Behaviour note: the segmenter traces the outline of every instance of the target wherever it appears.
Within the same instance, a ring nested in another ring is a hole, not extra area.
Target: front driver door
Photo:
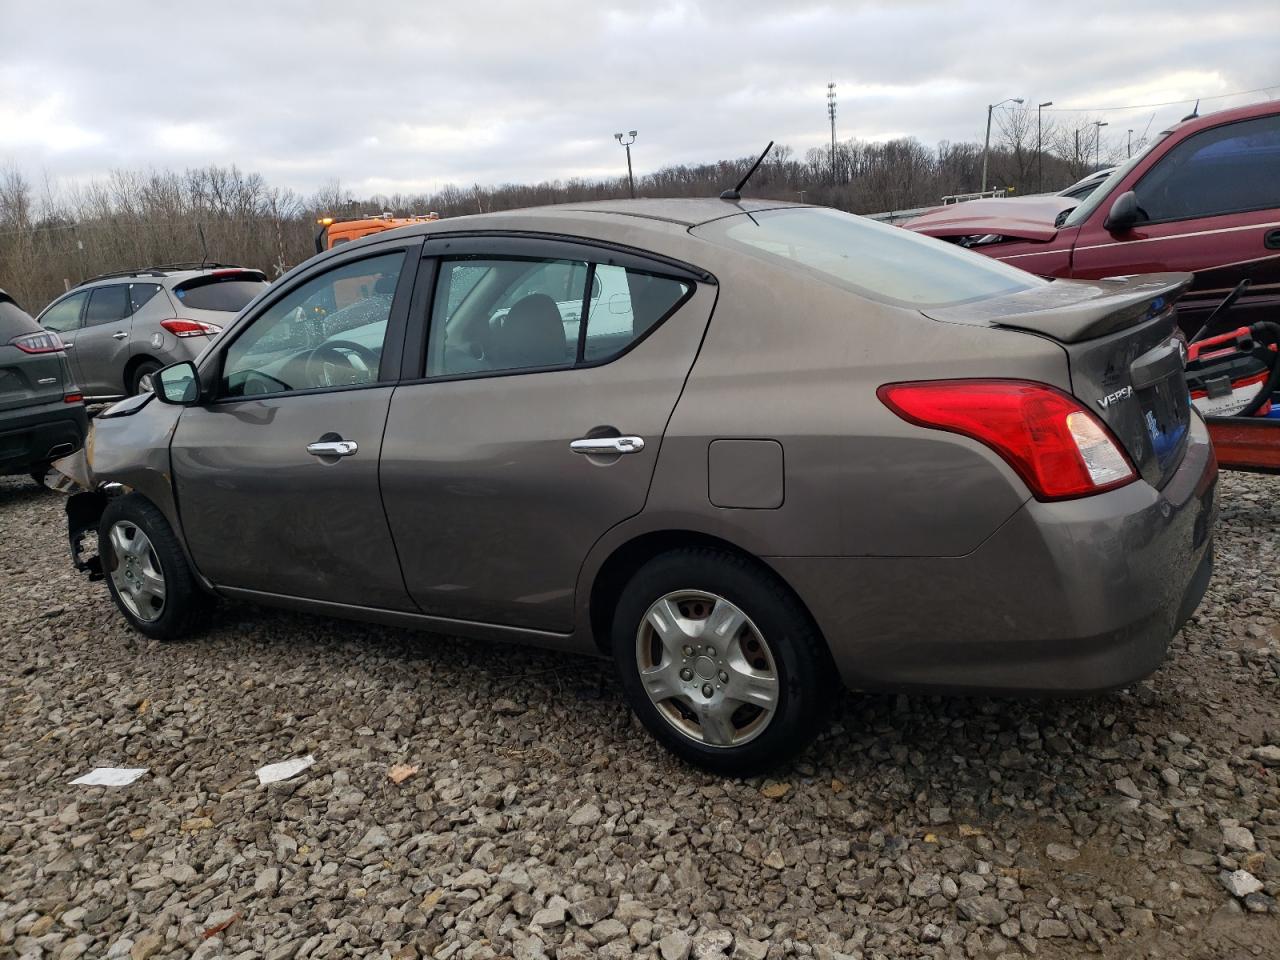
[[[220,587],[386,609],[410,609],[378,490],[378,460],[388,407],[399,366],[405,316],[421,241],[370,247],[356,255],[327,261],[280,292],[230,332],[229,340],[201,365],[201,383],[217,382],[211,402],[183,410],[170,448],[184,533],[197,569]]]
[[[433,616],[567,633],[571,630],[576,577],[588,552],[600,535],[643,508],[665,428],[695,356],[715,302],[715,287],[706,276],[584,245],[517,238],[429,239],[425,250],[441,249],[423,365],[405,371],[418,381],[400,385],[392,401],[382,455],[382,490],[408,587],[419,608]],[[414,344],[414,328],[426,305],[416,306],[407,344]]]

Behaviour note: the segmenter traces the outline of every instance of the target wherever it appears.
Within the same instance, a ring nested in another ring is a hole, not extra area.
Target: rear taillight
[[[58,336],[54,333],[45,331],[16,337],[9,343],[28,354],[39,354],[56,352],[64,349],[64,345]]]
[[[1046,501],[1076,498],[1119,487],[1137,478],[1133,466],[1106,426],[1071,396],[1047,384],[1010,380],[955,380],[889,384],[878,389],[878,397],[895,413],[909,422],[970,437],[992,448],[1017,472],[1038,500]]]
[[[67,404],[74,404],[83,403],[84,399],[83,394],[78,392],[74,392],[64,394],[63,401]]]
[[[166,330],[178,337],[185,338],[199,336],[211,336],[221,332],[222,326],[210,323],[178,318],[161,320],[160,325]]]

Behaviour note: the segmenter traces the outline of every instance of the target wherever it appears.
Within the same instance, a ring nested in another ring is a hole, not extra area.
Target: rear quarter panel
[[[955,556],[970,552],[1015,512],[1030,494],[1002,459],[980,444],[953,434],[924,430],[898,419],[876,396],[877,387],[894,381],[966,377],[1022,377],[1069,387],[1065,352],[1041,336],[933,321],[914,311],[866,301],[835,287],[753,261],[717,271],[722,290],[702,348],[664,438],[649,502],[637,525],[655,528],[694,529],[724,538],[760,556]],[[783,448],[785,490],[776,509],[715,508],[708,497],[708,448],[720,438],[759,438],[777,440]]]

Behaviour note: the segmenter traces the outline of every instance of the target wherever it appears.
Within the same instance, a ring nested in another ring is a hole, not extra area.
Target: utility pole
[[[827,110],[829,118],[831,131],[831,160],[832,180],[833,184],[837,182],[836,145],[836,126],[837,106],[836,85],[834,81],[827,84],[827,97],[828,103]]]
[[[1043,193],[1043,164],[1041,112],[1044,107],[1053,106],[1053,101],[1038,103],[1037,110],[1037,150],[1038,182],[1037,193]]]
[[[1100,131],[1103,126],[1110,125],[1105,121],[1093,121],[1096,129],[1095,140],[1095,170],[1100,168]]]
[[[630,146],[635,142],[637,134],[637,130],[632,130],[627,133],[629,139],[623,140],[624,133],[616,133],[615,138],[626,150],[628,176],[630,198],[635,199],[635,193],[630,150]]]
[[[1127,157],[1132,158],[1132,137],[1133,129],[1131,128],[1127,130]]]
[[[997,103],[988,105],[988,113],[986,127],[986,134],[984,144],[981,192],[987,191],[989,146],[992,117],[994,109],[1006,103],[1012,102],[1020,105],[1024,102],[1022,98],[1007,98]]]

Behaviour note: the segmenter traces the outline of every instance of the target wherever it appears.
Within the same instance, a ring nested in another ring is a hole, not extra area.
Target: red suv
[[[1168,271],[1194,272],[1194,284],[1178,305],[1180,325],[1191,335],[1201,328],[1211,311],[1242,278],[1253,282],[1228,318],[1230,327],[1276,318],[1280,311],[1280,103],[1267,102],[1188,119],[1161,133],[1150,146],[1115,170],[1093,193],[1077,203],[1066,197],[981,200],[939,208],[904,224],[908,229],[957,242],[1040,275],[1092,279],[1128,274]]]

